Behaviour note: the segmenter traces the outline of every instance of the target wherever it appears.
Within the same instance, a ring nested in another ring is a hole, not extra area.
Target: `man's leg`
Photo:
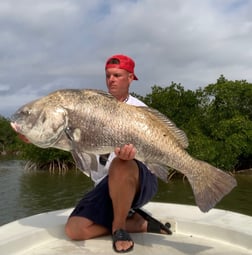
[[[65,226],[65,230],[66,234],[70,239],[77,240],[85,240],[103,235],[109,234],[111,233],[111,229],[113,217],[113,212],[112,203],[109,195],[108,180],[108,175],[98,184],[90,191],[84,195],[84,196],[78,203],[72,212]]]
[[[116,230],[121,229],[126,230],[126,223],[127,217],[132,205],[135,196],[139,189],[139,170],[136,161],[132,160],[122,160],[116,157],[111,164],[109,172],[109,193],[112,201],[113,207],[114,217],[112,225],[112,235]],[[133,241],[117,241],[115,244],[117,251],[126,250],[133,245]]]
[[[136,213],[134,213],[134,215],[128,218],[126,222],[126,230],[129,232],[134,233],[147,232],[147,222],[143,217]]]
[[[68,237],[73,240],[85,240],[108,234],[110,233],[108,229],[100,225],[96,224],[90,220],[86,218],[78,216],[73,216],[68,219],[68,220],[65,226],[65,232]]]

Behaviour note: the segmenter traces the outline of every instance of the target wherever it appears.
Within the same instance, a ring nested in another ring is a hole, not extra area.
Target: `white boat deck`
[[[157,203],[150,203],[143,208],[162,222],[170,221],[172,225],[173,235],[164,235],[148,233],[143,233],[131,234],[135,244],[133,251],[127,254],[149,255],[148,254],[196,255],[243,255],[252,254],[252,217],[228,211],[213,209],[208,213],[201,213],[197,207],[184,205]],[[32,255],[69,254],[80,255],[89,254],[118,254],[113,251],[112,245],[111,236],[107,236],[85,241],[71,241],[64,235],[64,225],[72,209],[67,209],[37,215],[30,217],[18,220],[0,227],[0,255],[19,254]]]

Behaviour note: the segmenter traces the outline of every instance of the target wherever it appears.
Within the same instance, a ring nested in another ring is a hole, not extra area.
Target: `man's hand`
[[[135,147],[131,144],[127,144],[121,147],[122,148],[118,147],[115,150],[115,152],[116,156],[123,160],[130,160],[134,159],[137,151]]]

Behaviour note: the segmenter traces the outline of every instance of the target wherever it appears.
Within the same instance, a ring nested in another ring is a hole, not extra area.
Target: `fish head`
[[[25,105],[20,108],[12,115],[11,120],[11,125],[13,129],[28,141],[39,147],[44,148],[52,147],[60,138],[68,124],[68,117],[67,110],[59,105],[42,102],[38,100]]]

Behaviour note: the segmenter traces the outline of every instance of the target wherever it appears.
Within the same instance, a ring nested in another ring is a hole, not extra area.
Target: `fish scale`
[[[203,161],[198,160],[189,155],[186,149],[188,146],[188,140],[185,133],[176,127],[174,123],[156,110],[146,107],[139,107],[126,104],[118,101],[111,95],[103,91],[97,90],[88,90],[67,89],[55,91],[44,97],[38,99],[25,105],[18,109],[11,119],[11,125],[16,131],[24,136],[32,143],[37,146],[44,148],[53,147],[71,152],[78,168],[88,174],[92,171],[97,171],[97,162],[95,154],[106,154],[114,151],[115,147],[122,146],[131,142],[136,147],[137,151],[136,158],[144,162],[147,166],[149,170],[165,181],[167,181],[167,176],[168,166],[177,170],[184,174],[191,185],[195,198],[196,203],[203,212],[206,212],[214,206],[237,185],[236,180],[229,174]]]

